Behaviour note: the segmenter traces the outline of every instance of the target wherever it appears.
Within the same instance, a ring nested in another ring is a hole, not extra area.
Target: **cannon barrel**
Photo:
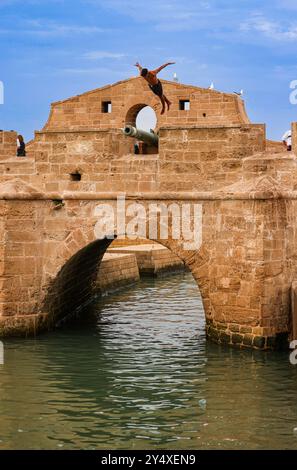
[[[131,137],[137,139],[146,143],[150,145],[158,146],[158,135],[153,132],[147,132],[141,129],[136,128],[131,125],[126,125],[123,130],[123,135]]]

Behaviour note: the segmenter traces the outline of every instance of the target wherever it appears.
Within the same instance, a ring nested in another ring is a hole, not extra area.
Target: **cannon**
[[[123,129],[123,135],[128,136],[144,142],[149,145],[158,146],[158,143],[159,139],[157,134],[153,131],[147,132],[141,129],[136,128],[131,125],[126,125]]]

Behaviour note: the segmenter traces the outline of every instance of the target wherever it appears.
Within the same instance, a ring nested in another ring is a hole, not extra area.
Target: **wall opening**
[[[149,133],[154,132],[157,126],[157,117],[154,110],[149,106],[143,103],[132,106],[126,116],[125,124],[132,126]],[[136,137],[137,138],[131,139],[132,142],[130,143],[131,153],[138,154],[158,154],[158,145],[152,145]]]
[[[155,111],[149,106],[146,106],[140,110],[137,115],[136,120],[136,127],[145,130],[145,131],[150,132],[150,130],[155,130],[157,122],[157,119]]]
[[[190,101],[188,100],[179,100],[179,110],[189,111],[190,109]]]
[[[110,101],[103,101],[102,104],[102,113],[111,113],[112,111],[112,102]]]
[[[72,173],[71,172],[70,177],[71,181],[81,181],[81,179],[82,175],[77,171]]]

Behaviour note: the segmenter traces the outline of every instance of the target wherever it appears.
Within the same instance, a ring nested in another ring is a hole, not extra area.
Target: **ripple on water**
[[[297,448],[297,406],[296,402],[297,370],[289,364],[287,354],[232,350],[205,342],[203,309],[198,290],[191,276],[187,273],[159,280],[147,279],[132,288],[104,298],[97,305],[97,321],[84,322],[31,340],[10,340],[6,342],[6,364],[0,371],[0,449],[41,448],[45,449],[70,448],[150,449],[265,448]]]

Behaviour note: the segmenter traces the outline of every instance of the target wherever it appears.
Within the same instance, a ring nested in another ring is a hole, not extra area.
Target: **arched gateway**
[[[159,149],[157,154],[133,155],[133,141],[122,134],[121,128],[133,121],[141,108],[147,105],[158,111],[158,102],[141,78],[133,78],[53,104],[48,122],[28,146],[28,159],[15,158],[16,132],[0,132],[1,283],[0,322],[1,335],[27,334],[49,328],[68,312],[86,305],[92,295],[92,282],[104,253],[110,243],[109,239],[97,240],[95,227],[98,220],[98,206],[103,204],[115,208],[121,195],[122,211],[129,211],[129,205],[137,203],[148,214],[152,204],[174,207],[182,212],[184,206],[200,208],[201,238],[195,248],[189,246],[185,231],[177,238],[172,213],[168,217],[168,237],[161,236],[160,216],[156,219],[157,231],[153,236],[146,221],[144,235],[167,246],[187,264],[199,286],[206,315],[208,337],[223,343],[263,349],[277,346],[278,340],[291,332],[290,307],[290,288],[296,276],[297,204],[296,126],[293,124],[293,152],[284,152],[279,145],[265,140],[265,125],[250,124],[239,96],[165,81],[166,93],[173,103],[169,112],[158,116]],[[194,223],[194,212],[190,212],[190,220]]]

